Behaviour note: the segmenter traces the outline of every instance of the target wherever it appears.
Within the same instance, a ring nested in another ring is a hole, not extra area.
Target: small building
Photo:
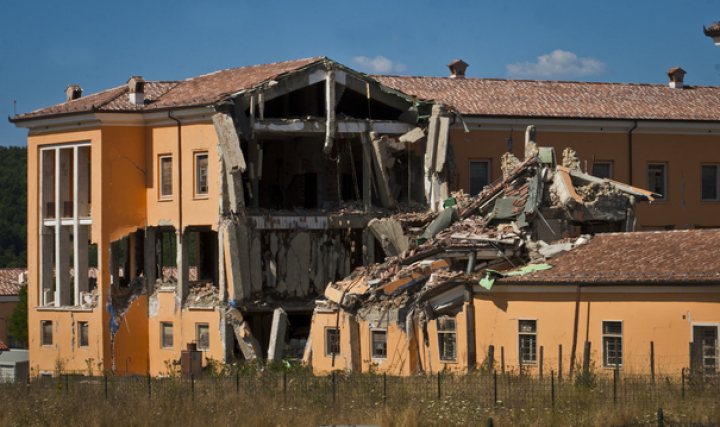
[[[27,382],[29,377],[29,354],[28,350],[20,349],[7,349],[0,351],[0,383],[9,382]]]

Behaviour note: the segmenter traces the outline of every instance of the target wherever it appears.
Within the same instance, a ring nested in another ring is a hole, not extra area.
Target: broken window
[[[695,346],[696,357],[697,357],[701,364],[702,369],[707,373],[711,373],[716,372],[718,360],[718,330],[717,326],[693,326],[693,342]]]
[[[701,192],[701,196],[702,200],[709,200],[716,201],[720,199],[719,188],[720,188],[719,181],[719,165],[702,165]]]
[[[173,322],[161,322],[161,348],[166,349],[173,349]]]
[[[208,185],[208,155],[205,151],[205,153],[195,153],[195,196],[205,196],[209,194]]]
[[[89,329],[88,322],[79,322],[77,323],[79,338],[79,344],[78,342],[79,347],[84,348],[89,347]]]
[[[613,368],[622,366],[623,361],[622,344],[622,331],[623,325],[621,321],[602,321],[603,367]]]
[[[41,321],[41,329],[42,333],[41,340],[43,346],[52,346],[53,340],[52,321]]]
[[[441,316],[436,321],[437,325],[439,360],[442,362],[457,362],[457,345],[456,322],[455,317],[445,316]]]
[[[518,339],[519,357],[523,365],[530,365],[537,364],[537,320],[519,320],[518,323]]]
[[[338,328],[326,328],[325,330],[326,356],[329,357],[338,356],[340,352],[340,332]]]
[[[387,358],[387,330],[371,330],[371,338],[372,354],[372,358],[379,359],[383,359]]]
[[[595,162],[593,165],[592,175],[599,178],[603,178],[612,179],[612,162],[608,161],[609,162]]]
[[[160,164],[160,198],[168,197],[172,197],[172,156],[160,156],[159,162]]]
[[[647,167],[647,189],[662,196],[658,198],[663,200],[667,198],[666,189],[666,173],[667,165],[664,163],[650,163]]]
[[[198,350],[209,350],[210,341],[209,334],[209,325],[206,323],[198,323],[196,326],[196,338],[197,346]]]
[[[486,160],[483,161],[471,160],[469,164],[469,192],[470,196],[474,196],[480,193],[484,187],[490,184],[490,162]]]

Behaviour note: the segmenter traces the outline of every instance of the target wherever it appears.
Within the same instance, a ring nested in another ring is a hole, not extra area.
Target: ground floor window
[[[611,368],[623,366],[623,346],[622,341],[623,323],[620,321],[603,321],[602,324],[603,361],[603,366]]]
[[[456,321],[454,317],[446,316],[442,316],[437,319],[438,346],[439,352],[439,360],[442,362],[457,362],[457,344]]]
[[[161,322],[161,348],[168,349],[173,349],[173,323],[169,322]]]
[[[84,348],[89,347],[89,327],[88,322],[78,322],[79,343],[79,347]]]
[[[537,364],[537,320],[518,320],[518,335],[519,357],[523,365]]]
[[[340,351],[340,333],[338,328],[325,328],[325,344],[326,356],[331,357],[339,355]]]
[[[41,344],[44,346],[52,346],[53,340],[52,321],[41,321]]]
[[[695,363],[699,363],[698,368],[702,368],[706,372],[715,372],[718,366],[718,326],[693,326],[693,339],[695,358]]]
[[[210,345],[209,330],[209,325],[206,323],[198,323],[196,326],[196,341],[198,350],[209,350]]]
[[[371,330],[372,358],[379,359],[383,359],[387,358],[387,330]]]

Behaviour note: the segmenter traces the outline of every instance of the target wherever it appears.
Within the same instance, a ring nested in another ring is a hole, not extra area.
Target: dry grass
[[[589,387],[566,382],[557,386],[554,406],[544,382],[530,379],[515,379],[500,386],[497,408],[486,398],[494,392],[492,382],[469,377],[443,377],[442,399],[437,398],[437,384],[433,379],[403,380],[389,385],[387,404],[374,386],[382,383],[382,377],[364,377],[370,379],[337,383],[335,406],[332,401],[332,388],[324,388],[319,381],[301,384],[297,377],[286,381],[288,394],[283,394],[283,377],[243,379],[239,388],[234,378],[196,382],[193,393],[188,382],[174,379],[153,382],[148,396],[147,379],[110,379],[106,400],[103,378],[92,382],[81,378],[71,379],[69,387],[65,381],[37,382],[30,385],[11,385],[0,387],[0,426],[146,426],[169,425],[178,427],[203,425],[255,427],[345,425],[360,424],[392,427],[485,425],[491,416],[496,426],[622,426],[655,420],[657,408],[662,407],[670,420],[698,423],[720,422],[720,390],[717,383],[687,388],[683,401],[678,382],[659,381],[654,387],[644,380],[625,379],[622,397],[613,404],[611,383],[599,378]],[[429,387],[424,389],[419,385],[427,382]]]

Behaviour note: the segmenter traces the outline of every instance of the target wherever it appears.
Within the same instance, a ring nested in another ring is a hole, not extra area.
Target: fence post
[[[505,373],[505,364],[504,351],[504,347],[501,346],[501,371],[504,376]]]
[[[105,398],[107,401],[108,397],[108,377],[106,373],[104,376],[104,386]]]
[[[147,380],[148,390],[148,398],[152,397],[151,396],[151,376],[149,372],[148,374]]]
[[[438,372],[437,376],[438,394],[438,401],[442,399],[441,386],[441,372]]]
[[[584,348],[583,363],[583,374],[587,374],[589,371],[590,360],[591,346],[591,342],[586,340]]]
[[[682,399],[684,402],[685,394],[685,368],[682,368],[681,372],[682,390]]]
[[[551,370],[551,403],[552,407],[554,407],[555,399],[555,382],[554,373],[552,369]]]
[[[544,351],[544,347],[542,346],[540,346],[539,353],[539,376],[541,380],[543,376],[543,371]]]
[[[664,425],[664,417],[662,408],[659,408],[657,414],[657,423],[658,427],[663,427]]]
[[[286,402],[287,399],[287,372],[283,372],[283,397]]]
[[[385,406],[387,402],[387,372],[383,373],[383,402]]]
[[[495,370],[494,375],[494,399],[493,406],[496,407],[497,405],[498,398],[497,393],[497,373]]]
[[[655,370],[654,349],[654,343],[652,340],[650,343],[650,362],[651,376],[651,380],[654,385],[655,382]]]
[[[494,419],[490,418],[489,417],[487,425],[488,427],[492,427],[494,426],[493,421],[493,420]]]
[[[194,374],[191,374],[191,397],[193,401],[194,399],[194,393],[195,389],[194,382]]]
[[[494,345],[490,345],[488,349],[488,372],[494,372]]]
[[[237,371],[236,374],[236,394],[239,394],[239,371]]]
[[[558,351],[558,382],[562,381],[562,346],[560,343]]]
[[[616,363],[615,369],[613,371],[613,403],[616,404],[617,388],[617,383],[618,375],[619,371]]]

